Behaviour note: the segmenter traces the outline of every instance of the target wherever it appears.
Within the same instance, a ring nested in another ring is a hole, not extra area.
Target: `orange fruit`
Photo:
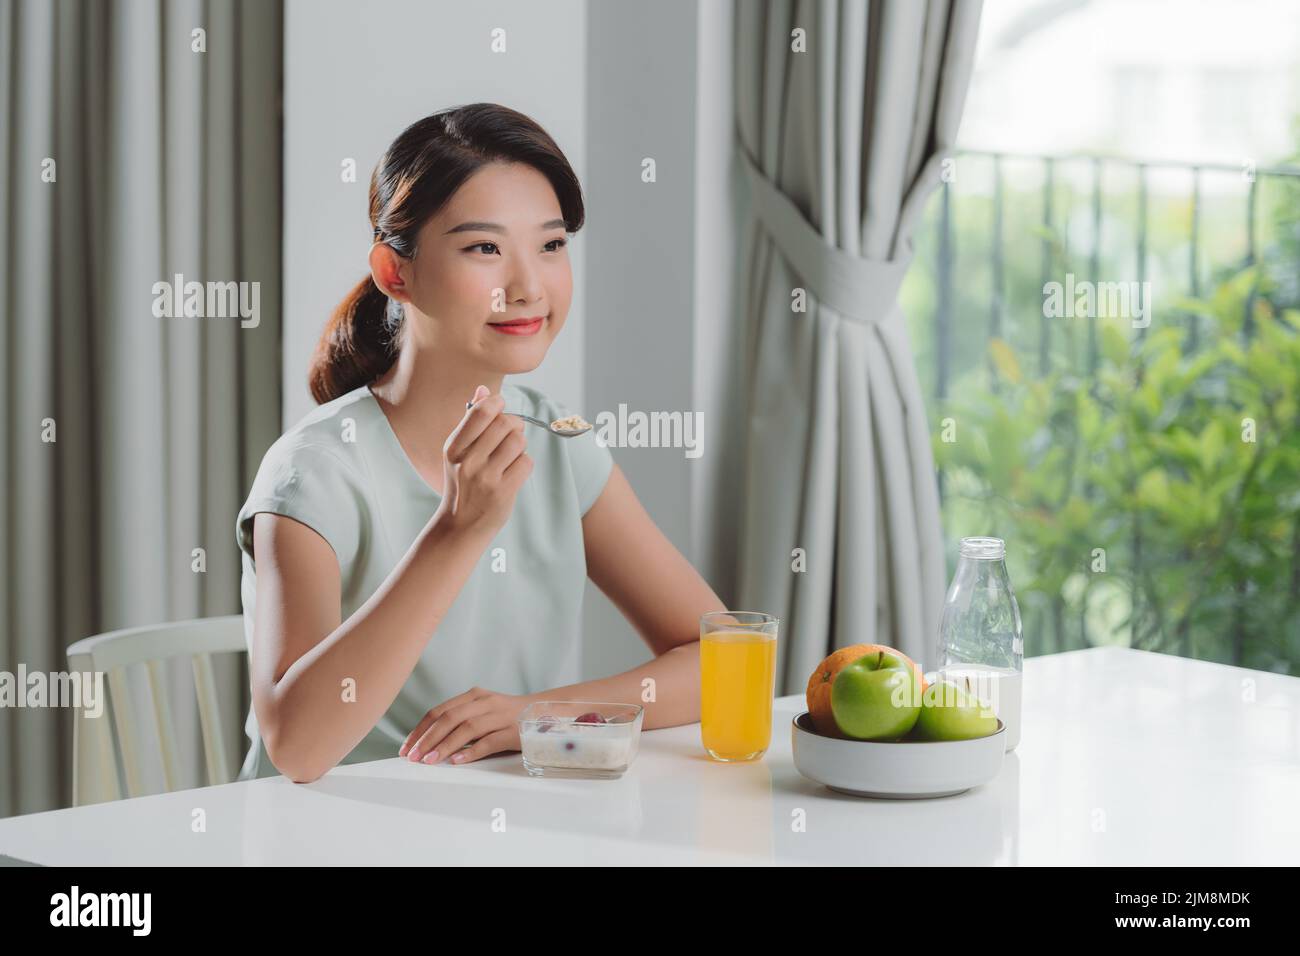
[[[844,738],[835,722],[831,708],[831,689],[835,679],[841,669],[866,654],[884,651],[896,655],[911,664],[924,690],[926,682],[919,666],[902,652],[884,645],[872,644],[856,644],[837,650],[825,658],[810,675],[806,691],[807,708],[815,731],[824,736]]]

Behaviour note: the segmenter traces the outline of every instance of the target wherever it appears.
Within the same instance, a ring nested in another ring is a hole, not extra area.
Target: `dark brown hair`
[[[414,258],[419,230],[473,173],[492,161],[528,164],[546,176],[554,189],[569,233],[578,232],[586,217],[580,184],[565,156],[547,132],[532,119],[508,107],[490,103],[474,103],[444,110],[413,123],[394,140],[372,173],[369,191],[369,215],[374,241],[383,241],[404,258]],[[403,314],[400,304],[389,300],[368,274],[334,310],[317,346],[309,371],[309,386],[315,401],[323,404],[376,379],[392,366],[398,351]]]

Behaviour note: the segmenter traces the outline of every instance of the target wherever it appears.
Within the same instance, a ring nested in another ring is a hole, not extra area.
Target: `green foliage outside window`
[[[952,375],[942,388],[935,388],[935,271],[924,265],[905,296],[923,381],[945,396],[931,398],[929,411],[944,499],[944,530],[950,550],[964,535],[995,534],[1008,540],[1008,562],[1025,621],[1026,653],[1035,654],[1112,643],[1282,672],[1300,673],[1300,303],[1296,302],[1300,257],[1294,224],[1300,221],[1299,189],[1285,188],[1267,208],[1271,239],[1249,261],[1214,267],[1204,295],[1157,294],[1150,327],[1137,330],[1129,317],[1053,318],[1049,368],[1039,368],[1043,262],[1051,275],[1089,275],[1088,255],[1070,254],[1061,230],[1035,228],[1048,259],[1007,258],[1005,337],[986,334],[988,280],[957,270],[970,280],[954,298]],[[972,224],[956,216],[955,246],[969,256],[987,254],[988,205],[984,200]],[[937,213],[918,242],[918,258],[933,264]],[[1149,251],[1157,275],[1162,255],[1175,262],[1186,250],[1157,244]],[[1103,276],[1124,274],[1112,258],[1102,260]],[[1166,211],[1172,220],[1187,214],[1173,203]],[[1004,200],[1012,210],[1018,197],[1010,190]],[[1162,236],[1160,221],[1153,221],[1150,236]]]

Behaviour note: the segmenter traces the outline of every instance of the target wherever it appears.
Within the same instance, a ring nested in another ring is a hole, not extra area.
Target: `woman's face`
[[[411,301],[420,314],[411,316],[421,327],[408,330],[433,348],[501,374],[517,374],[537,368],[564,323],[572,296],[572,278],[565,228],[558,200],[549,180],[534,168],[521,164],[490,163],[472,175],[421,230],[415,260],[404,270]]]

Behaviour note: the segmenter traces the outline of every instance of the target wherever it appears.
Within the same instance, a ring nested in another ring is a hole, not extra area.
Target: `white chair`
[[[161,662],[179,656],[191,656],[209,785],[223,784],[231,781],[211,654],[246,652],[242,616],[233,615],[112,631],[84,639],[70,646],[67,652],[71,671],[106,673],[110,692],[104,713],[90,718],[80,706],[75,710],[73,754],[73,806],[121,799],[113,736],[106,718],[111,711],[129,798],[145,794],[141,758],[143,748],[151,745],[136,730],[126,668],[141,663],[147,671],[157,745],[167,793],[178,788],[178,763],[172,711],[166,691],[166,673]]]

